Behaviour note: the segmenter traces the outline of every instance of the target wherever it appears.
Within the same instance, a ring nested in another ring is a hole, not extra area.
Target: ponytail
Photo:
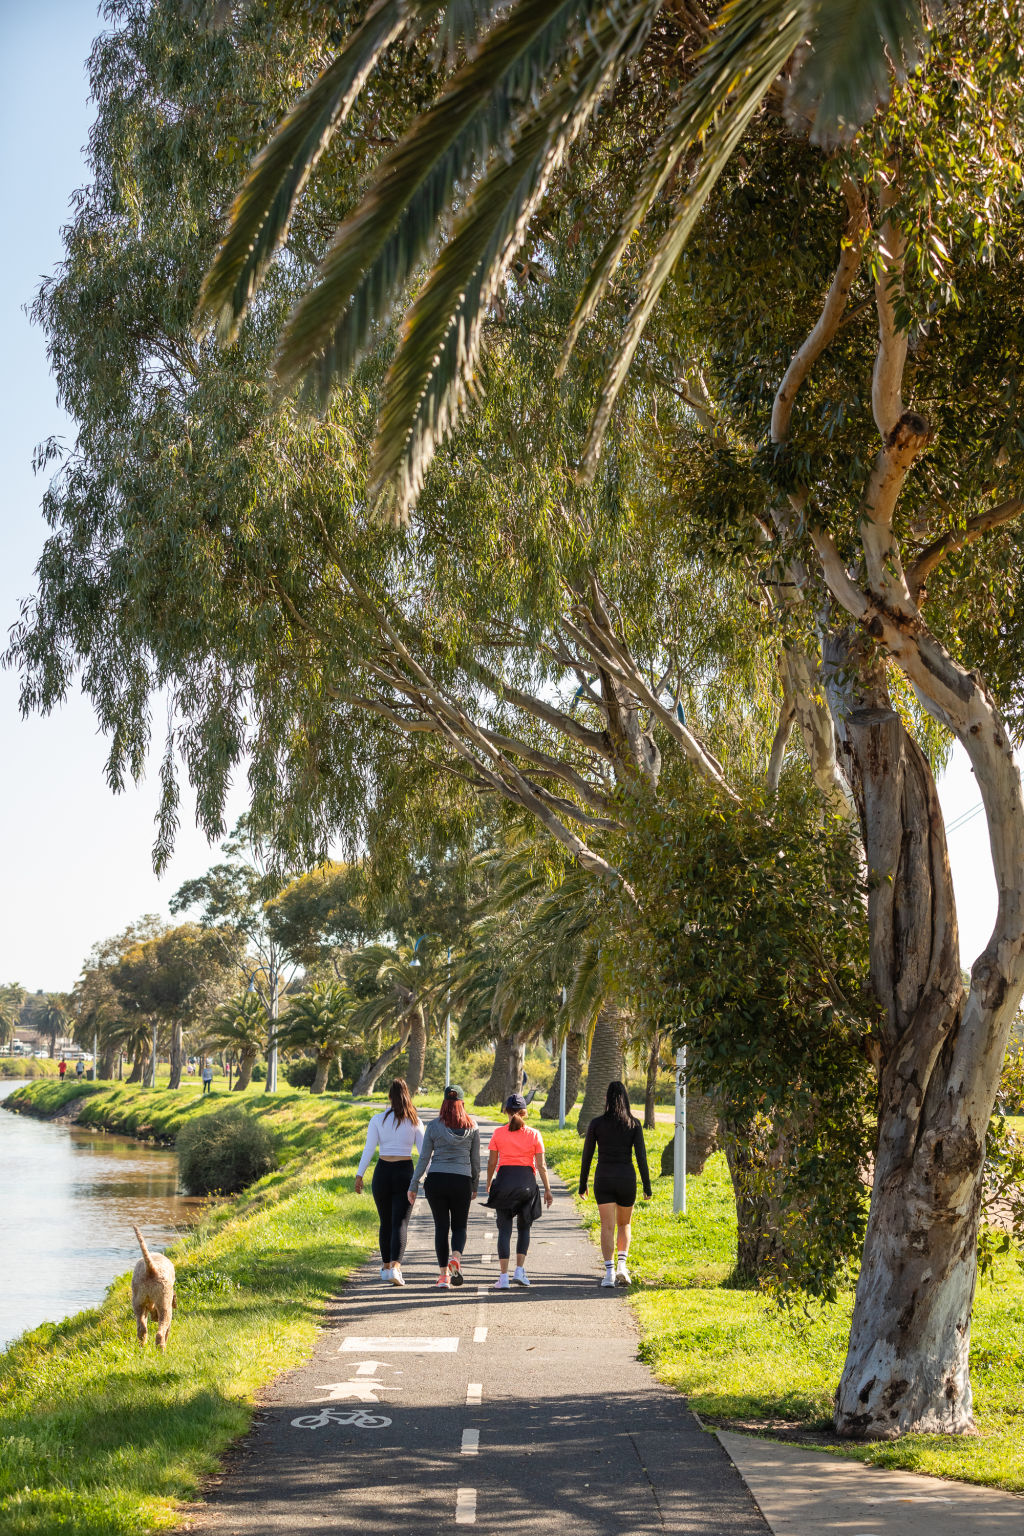
[[[524,1127],[527,1116],[526,1110],[513,1112],[510,1116],[508,1128],[513,1131],[519,1131]]]

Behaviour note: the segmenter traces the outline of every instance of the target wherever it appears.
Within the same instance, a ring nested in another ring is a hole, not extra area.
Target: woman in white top
[[[423,1145],[423,1128],[412,1102],[406,1082],[400,1078],[393,1080],[389,1090],[390,1108],[371,1117],[365,1147],[358,1166],[355,1189],[358,1194],[363,1191],[363,1176],[377,1148],[378,1159],[370,1185],[380,1219],[379,1244],[382,1262],[381,1279],[402,1287],[405,1283],[401,1269],[411,1209],[408,1193],[413,1174],[413,1153]]]

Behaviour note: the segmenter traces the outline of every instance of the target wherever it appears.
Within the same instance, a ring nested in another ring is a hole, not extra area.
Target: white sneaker
[[[505,1290],[509,1288],[510,1282],[507,1273],[501,1273],[494,1284],[493,1289],[498,1290]]]
[[[615,1280],[616,1285],[625,1287],[631,1285],[631,1277],[624,1261],[620,1261],[618,1265]]]
[[[512,1283],[523,1288],[530,1288],[530,1283],[523,1267],[516,1267],[512,1277]]]
[[[611,1270],[606,1269],[603,1277],[600,1282],[601,1287],[611,1288],[615,1286],[616,1282],[615,1278]]]
[[[392,1276],[392,1271],[390,1267],[382,1267],[380,1271],[380,1276],[381,1280],[387,1282],[391,1280]]]
[[[390,1277],[392,1285],[401,1287],[406,1285],[400,1269],[393,1268]]]

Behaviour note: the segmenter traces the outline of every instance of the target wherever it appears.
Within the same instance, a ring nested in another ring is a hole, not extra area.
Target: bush
[[[287,1063],[283,1070],[283,1075],[289,1086],[297,1089],[312,1087],[316,1069],[315,1059],[308,1057],[299,1057]],[[341,1092],[342,1080],[336,1060],[331,1063],[327,1080],[327,1091],[332,1093]]]
[[[200,1116],[181,1129],[176,1142],[181,1183],[189,1194],[198,1195],[237,1193],[278,1166],[275,1138],[266,1127],[239,1108],[231,1107],[220,1111]]]

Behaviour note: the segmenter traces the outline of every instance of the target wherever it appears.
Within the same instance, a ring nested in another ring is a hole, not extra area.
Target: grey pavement
[[[687,1536],[768,1536],[768,1527],[716,1437],[702,1430],[679,1395],[658,1383],[637,1357],[638,1331],[621,1292],[600,1289],[601,1260],[579,1224],[568,1192],[557,1190],[555,1204],[534,1227],[528,1269],[534,1288],[497,1293],[493,1213],[473,1202],[463,1288],[438,1292],[429,1209],[421,1198],[411,1223],[404,1290],[380,1282],[377,1267],[361,1269],[332,1306],[311,1362],[279,1378],[266,1392],[254,1428],[230,1458],[225,1475],[193,1513],[188,1529],[217,1536],[323,1536],[355,1531],[370,1536],[427,1536],[472,1523],[481,1533],[512,1529],[524,1536],[634,1536],[669,1532]]]
[[[775,1536],[1021,1536],[1024,1531],[1024,1499],[1008,1493],[930,1477],[872,1467],[829,1454],[722,1431],[718,1437],[752,1491]]]

